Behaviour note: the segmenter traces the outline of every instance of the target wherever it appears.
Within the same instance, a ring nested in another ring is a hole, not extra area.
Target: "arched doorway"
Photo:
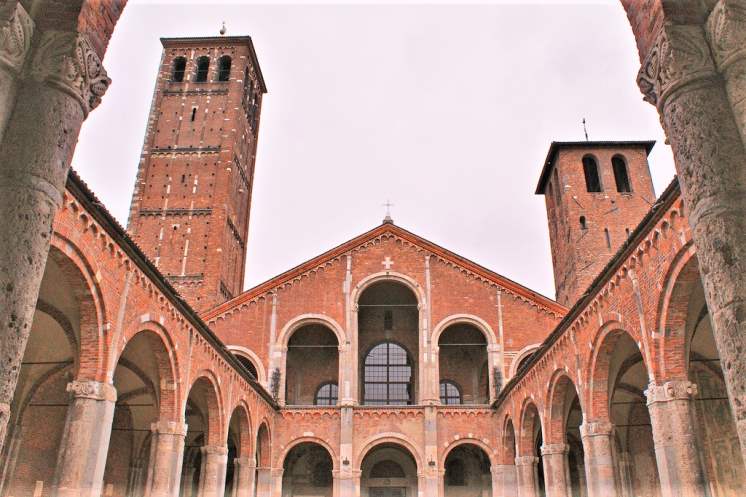
[[[516,459],[517,472],[519,492],[521,495],[545,497],[546,493],[545,486],[545,478],[543,462],[540,456],[543,443],[543,436],[540,416],[536,405],[532,402],[527,402],[523,409],[520,430],[520,438],[518,446],[519,455]]]
[[[114,418],[104,474],[104,495],[115,497],[130,497],[143,495],[146,485],[147,469],[150,464],[151,425],[160,419],[167,420],[172,419],[175,399],[172,391],[162,387],[172,383],[173,376],[169,360],[169,352],[160,337],[153,331],[144,331],[135,335],[127,344],[118,361],[114,374],[114,385],[117,391],[117,400],[114,413]]]
[[[419,337],[419,315],[417,298],[413,292],[403,284],[391,281],[382,281],[371,285],[362,292],[358,302],[358,352],[360,360],[360,397],[365,405],[408,405],[417,403],[418,393],[417,381],[418,377]]]
[[[491,465],[489,457],[479,445],[464,443],[453,448],[446,457],[444,465],[444,477],[443,485],[445,497],[492,497],[492,484]]]
[[[285,397],[287,405],[336,405],[338,396],[339,345],[337,337],[333,331],[326,326],[314,323],[302,326],[294,331],[288,342],[286,370],[286,390]]]
[[[487,341],[483,333],[473,325],[465,323],[457,323],[446,328],[440,335],[438,339],[439,361],[439,392],[441,404],[487,404],[490,398],[489,389]]]
[[[311,442],[305,442],[297,445],[288,452],[283,463],[282,497],[298,497],[302,496],[325,497],[332,497],[333,483],[333,477],[332,473],[333,465],[332,458],[327,449],[319,444]]]
[[[370,450],[364,457],[361,467],[361,497],[416,497],[418,489],[418,470],[416,462],[411,453],[401,445],[393,443],[384,443]]]
[[[66,386],[77,376],[82,321],[96,322],[93,305],[84,277],[67,257],[52,246],[45,269],[29,338],[21,364],[21,368],[14,396],[2,458],[2,481],[1,494],[8,496],[36,495],[46,497],[54,494],[55,468],[63,438],[70,399]]]

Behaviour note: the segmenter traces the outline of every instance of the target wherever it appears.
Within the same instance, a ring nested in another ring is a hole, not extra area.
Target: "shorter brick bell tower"
[[[134,239],[191,306],[200,312],[209,309],[242,292],[261,103],[266,89],[251,39],[247,36],[161,39],[164,48],[131,205],[128,228]]]
[[[546,158],[536,192],[545,196],[557,301],[569,307],[575,303],[653,205],[655,196],[647,158],[655,141],[584,141],[580,142],[552,142]]]

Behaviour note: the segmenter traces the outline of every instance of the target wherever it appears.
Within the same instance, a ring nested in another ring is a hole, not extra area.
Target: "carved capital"
[[[705,26],[706,32],[718,69],[723,71],[737,60],[746,57],[746,3],[742,0],[720,0],[712,11]]]
[[[0,67],[6,67],[15,73],[19,73],[23,65],[26,56],[31,45],[31,40],[33,35],[34,25],[33,20],[18,2],[7,20],[0,20]]]
[[[569,451],[569,444],[550,444],[542,445],[540,451],[542,456],[556,454],[567,454]]]
[[[687,380],[679,380],[666,382],[661,385],[657,385],[653,383],[650,384],[645,392],[647,399],[647,404],[649,405],[660,402],[668,402],[678,400],[689,400],[697,394],[697,385]]]
[[[217,456],[227,456],[228,452],[228,448],[225,446],[215,446],[207,445],[200,448],[201,453],[206,456],[210,455]]]
[[[515,466],[522,466],[537,465],[539,461],[539,458],[534,456],[517,456],[515,459]]]
[[[28,77],[39,82],[43,82],[68,94],[78,100],[85,116],[100,104],[101,99],[111,83],[99,57],[90,44],[86,36],[78,32],[55,31],[47,31],[42,34],[39,42],[35,49],[30,65],[27,67]]]
[[[252,470],[256,468],[256,462],[254,457],[239,457],[234,459],[234,464],[238,467],[244,469],[252,469]]]
[[[90,399],[104,401],[115,402],[117,397],[116,390],[112,384],[94,381],[72,381],[67,385],[66,389],[74,398],[79,399],[85,398]]]
[[[591,437],[598,436],[610,436],[613,431],[613,424],[609,422],[605,421],[597,421],[595,422],[584,422],[580,427],[581,438]]]
[[[694,82],[715,76],[715,66],[702,27],[694,25],[683,25],[665,24],[660,31],[657,39],[644,61],[638,75],[638,84],[645,100],[661,109],[667,99],[675,92]]]
[[[163,435],[167,435],[186,436],[187,430],[187,424],[170,421],[159,421],[151,424],[151,431],[158,434]]]

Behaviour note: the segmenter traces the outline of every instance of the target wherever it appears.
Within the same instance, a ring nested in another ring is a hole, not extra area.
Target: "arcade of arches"
[[[567,145],[579,158],[559,189],[557,169],[546,174],[550,232],[581,218],[551,205],[571,188],[594,199],[578,228],[610,249],[579,300],[568,308],[394,224],[392,219],[252,289],[234,295],[224,283],[198,304],[200,274],[162,274],[148,250],[135,244],[69,166],[69,154],[81,122],[98,103],[109,82],[100,61],[125,1],[81,1],[69,6],[43,0],[0,1],[0,35],[14,43],[0,43],[0,220],[4,220],[0,249],[5,331],[0,337],[0,497],[658,497],[737,497],[746,492],[746,408],[742,329],[743,229],[744,112],[731,112],[743,99],[743,0],[702,1],[703,15],[676,12],[675,2],[624,2],[642,55],[641,89],[660,111],[682,174],[633,225],[623,241],[610,237],[627,226],[598,227],[595,217],[606,194],[635,202],[648,164],[639,142],[593,142]],[[230,118],[256,131],[263,83],[248,36],[170,40],[159,73],[158,99],[192,99],[191,114],[206,94],[235,99]],[[241,185],[242,154],[223,154],[222,144],[199,152],[215,157],[227,185]],[[81,84],[73,88],[56,74],[65,69],[35,52],[50,44],[64,51]],[[593,152],[598,183],[588,193],[581,158]],[[685,74],[692,45],[703,49],[697,74]],[[234,276],[243,272],[241,249],[232,249]],[[54,66],[44,70],[20,70],[30,60]],[[45,120],[50,108],[61,109],[60,122]],[[235,225],[227,239],[244,247]],[[17,205],[41,206],[18,214]],[[230,58],[235,49],[252,56]],[[690,112],[708,125],[701,130]],[[654,17],[658,32],[647,32]]]

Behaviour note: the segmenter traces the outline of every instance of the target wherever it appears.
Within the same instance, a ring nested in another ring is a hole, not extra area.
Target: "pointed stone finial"
[[[223,21],[222,24],[222,26],[219,32],[221,36],[224,36],[226,34],[227,30],[225,21]]]

